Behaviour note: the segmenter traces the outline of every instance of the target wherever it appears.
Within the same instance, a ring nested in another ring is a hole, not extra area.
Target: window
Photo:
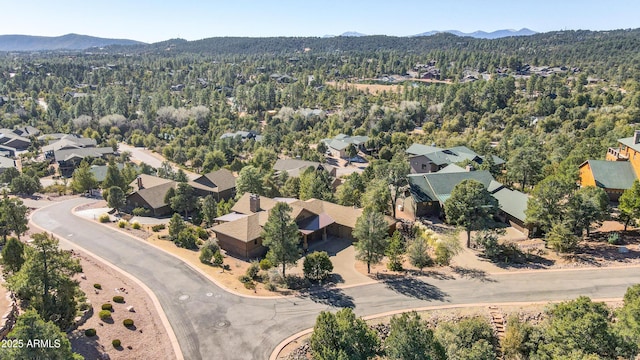
[[[422,166],[422,170],[425,170],[427,167],[427,165],[425,164],[420,165]]]
[[[257,245],[258,244],[258,240],[256,238],[254,241],[254,245]]]

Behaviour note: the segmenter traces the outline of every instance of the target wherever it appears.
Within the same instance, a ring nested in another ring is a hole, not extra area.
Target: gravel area
[[[145,291],[134,282],[125,276],[111,268],[80,252],[75,251],[75,256],[79,258],[84,272],[77,276],[80,286],[93,306],[94,313],[84,324],[70,334],[70,338],[73,350],[81,354],[87,359],[97,359],[106,358],[102,354],[107,353],[109,359],[176,359],[169,337],[150,298]],[[98,315],[104,303],[110,303],[113,307],[112,320],[106,321],[100,320]],[[84,331],[90,328],[96,329],[97,335],[91,338],[84,336]],[[134,320],[134,326],[128,328],[123,325],[123,320],[128,318]],[[124,297],[125,303],[115,303],[112,298],[118,294]],[[114,348],[111,341],[115,339],[120,339],[122,345],[118,348]],[[101,290],[95,288],[93,284],[100,284]],[[131,305],[135,312],[127,311]]]

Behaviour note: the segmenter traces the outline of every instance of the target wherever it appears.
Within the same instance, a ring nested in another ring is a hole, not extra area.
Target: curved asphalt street
[[[46,230],[101,257],[145,283],[156,295],[176,335],[185,359],[267,359],[277,344],[292,334],[312,326],[319,311],[348,306],[355,307],[356,315],[368,315],[402,309],[441,305],[563,300],[585,295],[595,299],[622,297],[627,287],[640,281],[637,268],[597,269],[593,270],[525,272],[486,276],[482,274],[473,277],[441,278],[426,277],[422,282],[413,278],[345,289],[331,289],[304,296],[274,299],[256,299],[237,296],[226,292],[180,260],[145,243],[96,223],[72,215],[70,210],[93,199],[77,198],[50,205],[35,212],[31,218],[34,223]]]

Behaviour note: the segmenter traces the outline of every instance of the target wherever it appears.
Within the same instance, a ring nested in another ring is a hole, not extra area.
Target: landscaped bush
[[[620,244],[620,237],[619,233],[615,232],[611,234],[610,234],[608,238],[608,243],[612,245],[616,245]]]
[[[247,269],[246,274],[249,278],[254,279],[255,279],[260,269],[259,267],[259,263],[256,261],[252,261]]]
[[[277,290],[276,284],[275,286],[273,283],[267,283],[265,286],[266,290],[273,292]]]
[[[205,240],[207,240],[208,239],[210,235],[209,234],[205,229],[201,227],[197,227],[196,229],[197,235],[200,239]]]
[[[112,299],[114,302],[119,303],[124,303],[125,301],[124,302],[124,297],[119,295],[118,296],[114,296]]]
[[[103,310],[112,311],[113,309],[113,308],[112,304],[108,303],[106,303],[101,306],[102,311]]]
[[[118,339],[114,339],[113,341],[112,339],[112,344],[114,348],[117,348],[121,346],[121,341]]]
[[[245,288],[247,289],[254,290],[256,287],[255,283],[252,281],[244,283]]]
[[[140,223],[137,222],[133,222],[132,224],[132,228],[138,230],[142,227],[141,226]]]
[[[273,264],[269,260],[265,258],[260,261],[259,266],[261,270],[267,270],[273,267]]]
[[[99,313],[99,318],[102,320],[110,319],[111,317],[111,311],[107,310],[101,310]]]
[[[118,223],[118,227],[121,228],[125,228],[125,227],[127,223],[126,221],[122,220],[121,219]]]
[[[142,207],[137,207],[132,210],[132,214],[135,216],[147,216],[151,214],[151,211]]]
[[[96,330],[92,328],[85,330],[84,334],[88,337],[92,337],[96,335]]]
[[[131,319],[127,319],[123,320],[123,325],[127,327],[130,327],[134,325],[134,321]]]
[[[210,248],[206,247],[202,247],[200,251],[199,259],[201,263],[207,264],[211,263],[211,260],[213,256],[213,253]]]
[[[166,228],[165,224],[156,224],[158,225],[153,225],[152,228],[151,228],[153,232],[158,232]]]
[[[101,223],[105,223],[110,222],[110,218],[108,214],[102,214],[101,216],[100,214],[99,221]]]
[[[288,275],[285,279],[286,285],[288,289],[295,290],[305,289],[310,287],[311,285],[310,281],[307,278],[296,275]]]
[[[101,290],[102,289],[101,284],[97,283],[96,283],[93,285],[95,289]]]
[[[243,283],[252,282],[252,278],[249,276],[245,274],[246,275],[240,275],[238,279],[239,279],[239,281]]]

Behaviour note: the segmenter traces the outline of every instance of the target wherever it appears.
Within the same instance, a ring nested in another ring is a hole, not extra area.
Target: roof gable
[[[610,189],[628,189],[632,187],[633,183],[636,179],[636,175],[630,162],[626,161],[615,161],[593,160],[588,160],[586,163],[590,168],[597,186],[601,188]]]

